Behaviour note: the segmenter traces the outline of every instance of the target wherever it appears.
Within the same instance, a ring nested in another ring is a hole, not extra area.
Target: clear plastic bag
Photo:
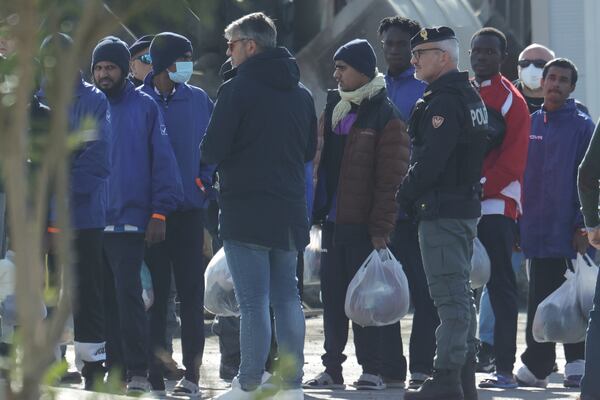
[[[303,259],[304,257],[304,272],[303,281],[305,285],[314,284],[320,282],[321,255],[324,251],[322,249],[322,231],[320,226],[313,226],[310,231],[310,243],[305,249]]]
[[[565,275],[566,281],[538,305],[535,315],[533,323],[532,331],[534,339],[538,342],[577,343],[585,340],[587,325],[587,320],[582,314],[578,296],[578,287],[576,274],[567,268]]]
[[[216,315],[225,317],[240,316],[239,305],[234,292],[233,280],[229,270],[223,247],[214,256],[208,264],[205,274],[205,284],[204,307],[210,312]]]
[[[598,268],[590,257],[586,253],[585,255],[577,254],[577,260],[574,262],[575,266],[575,274],[577,282],[577,289],[579,302],[583,316],[587,319],[589,316],[589,312],[592,311],[598,273]]]
[[[401,265],[388,249],[378,251],[374,250],[366,259],[351,281],[347,290],[345,302],[345,313],[351,320],[361,326],[384,326],[397,322],[408,312],[410,301],[410,294],[407,279]]]
[[[478,289],[486,285],[490,278],[491,274],[491,263],[487,251],[479,239],[475,237],[473,244],[473,253],[471,261],[471,273],[470,277],[472,289]]]

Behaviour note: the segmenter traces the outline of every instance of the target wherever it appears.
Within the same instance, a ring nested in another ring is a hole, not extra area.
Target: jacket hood
[[[237,68],[237,75],[255,79],[269,86],[282,90],[288,90],[297,86],[299,82],[300,72],[296,60],[286,48],[282,47],[266,50],[248,59]]]

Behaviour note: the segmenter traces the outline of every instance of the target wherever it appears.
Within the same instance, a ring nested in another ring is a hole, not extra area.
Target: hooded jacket
[[[216,163],[219,177],[220,235],[223,240],[235,240],[278,249],[291,250],[303,249],[308,242],[308,223],[306,193],[305,164],[313,159],[316,145],[316,117],[312,95],[299,81],[299,69],[295,60],[286,48],[275,48],[266,50],[248,59],[237,68],[237,74],[220,87],[214,112],[201,147],[204,160],[209,163]]]
[[[212,184],[212,178],[214,171],[214,166],[206,164],[201,155],[199,147],[213,110],[213,103],[205,92],[200,88],[183,83],[175,84],[174,92],[166,98],[157,92],[153,83],[154,72],[150,72],[145,79],[141,90],[152,97],[159,106],[163,116],[173,151],[180,171],[184,194],[184,198],[177,210],[182,211],[205,208],[208,206],[207,194]],[[197,183],[199,177],[204,190]]]
[[[134,87],[133,83],[127,80],[124,89],[119,95],[109,99],[112,112],[111,122],[113,135],[111,155],[112,169],[109,181],[109,205],[107,213],[107,224],[115,226],[132,225],[144,231],[152,214],[156,213],[166,216],[176,209],[183,198],[181,178],[161,113],[155,101],[145,93]]]
[[[524,191],[523,214],[520,220],[521,246],[526,258],[544,258],[561,257],[575,258],[575,251],[572,244],[572,240],[575,230],[584,226],[577,193],[577,171],[586,151],[594,129],[594,124],[589,116],[578,109],[573,99],[568,99],[561,108],[550,113],[543,108],[530,116],[532,120],[527,163],[524,178]]]

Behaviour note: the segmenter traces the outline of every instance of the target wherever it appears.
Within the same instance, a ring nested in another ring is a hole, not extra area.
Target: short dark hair
[[[578,77],[578,70],[575,64],[570,60],[566,58],[554,58],[545,64],[542,77],[545,79],[551,66],[558,67],[572,70],[571,71],[571,84],[575,85],[577,81]]]
[[[393,17],[387,17],[381,20],[380,24],[378,28],[378,34],[381,35],[385,32],[392,27],[396,27],[405,32],[409,34],[411,38],[418,33],[421,29],[421,25],[417,21],[407,18],[400,16],[395,16]]]
[[[474,33],[471,39],[471,45],[476,37],[484,35],[497,37],[500,43],[500,49],[503,54],[507,52],[507,39],[504,33],[497,29],[492,27],[484,27]]]

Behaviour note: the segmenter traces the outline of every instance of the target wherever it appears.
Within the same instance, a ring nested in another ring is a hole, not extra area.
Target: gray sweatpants
[[[468,353],[471,356],[475,354],[477,345],[476,332],[477,321],[473,295],[470,285],[471,258],[473,251],[473,241],[476,236],[477,228],[477,219],[439,219],[420,221],[418,229],[419,241],[430,294],[438,312],[440,323],[436,331],[436,340],[437,348],[434,363],[434,369],[460,369],[465,362]]]

